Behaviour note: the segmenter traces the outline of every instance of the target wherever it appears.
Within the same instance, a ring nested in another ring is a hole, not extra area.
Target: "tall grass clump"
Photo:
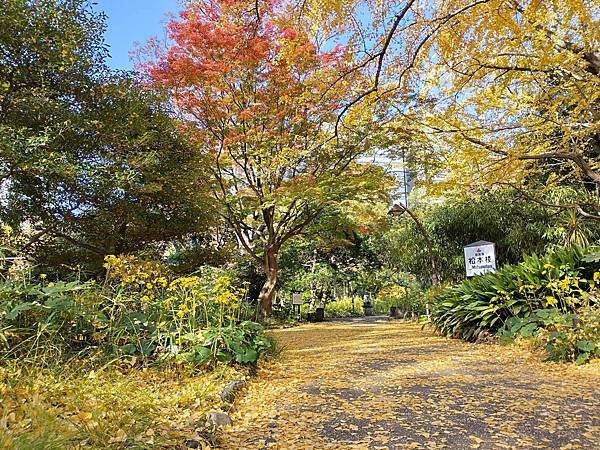
[[[595,302],[596,283],[598,276],[595,271],[598,267],[598,262],[586,259],[586,254],[581,248],[564,249],[542,257],[536,256],[527,256],[521,264],[505,266],[496,272],[473,278],[448,289],[436,297],[431,316],[431,321],[438,331],[448,336],[473,340],[484,330],[498,331],[509,318],[523,316],[537,309],[555,307],[564,312],[569,312],[582,305]]]

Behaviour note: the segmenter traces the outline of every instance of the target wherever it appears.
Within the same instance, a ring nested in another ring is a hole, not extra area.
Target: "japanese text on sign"
[[[495,247],[493,243],[483,243],[480,245],[473,245],[465,247],[464,250],[466,270],[466,275],[469,277],[484,274],[490,272],[494,272],[496,268]]]

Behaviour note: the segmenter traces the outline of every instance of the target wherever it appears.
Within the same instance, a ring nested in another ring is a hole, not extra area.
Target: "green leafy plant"
[[[325,313],[327,317],[335,317],[339,318],[350,317],[359,317],[363,315],[363,302],[358,298],[344,297],[331,302],[328,302],[325,307]]]
[[[504,267],[496,272],[477,277],[445,290],[435,298],[430,320],[434,327],[441,333],[448,336],[474,340],[484,331],[496,333],[511,317],[529,317],[534,310],[555,308],[564,313],[574,312],[577,308],[596,303],[596,286],[600,276],[597,262],[586,259],[588,252],[578,248],[569,248],[560,250],[542,257],[536,256],[529,256],[519,265]],[[529,325],[527,331],[533,328]]]
[[[273,340],[263,334],[264,328],[259,323],[245,321],[235,325],[231,324],[225,327],[218,327],[212,326],[198,334],[183,335],[181,342],[189,343],[189,350],[182,353],[178,357],[197,364],[213,364],[217,362],[248,364],[256,364],[260,355],[273,347]]]
[[[45,275],[34,279],[27,271],[0,281],[0,346],[3,357],[29,359],[33,362],[55,361],[64,357],[83,355],[122,359],[136,364],[159,363],[168,361],[212,365],[218,361],[243,364],[255,364],[261,354],[271,347],[270,340],[265,337],[262,326],[249,320],[255,312],[244,300],[245,288],[226,272],[211,268],[205,268],[187,277],[173,277],[158,264],[139,260],[130,256],[121,257],[109,256],[106,260],[107,277],[105,283],[49,281]]]
[[[415,313],[420,315],[425,314],[426,310],[427,296],[418,283],[409,283],[405,286],[396,284],[386,286],[379,291],[374,303],[374,309],[377,314],[390,314],[390,308],[395,307],[402,311]]]
[[[596,307],[590,307],[579,310],[577,316],[569,316],[566,321],[554,323],[545,330],[541,332],[542,343],[545,349],[548,353],[548,360],[557,361],[573,361],[577,364],[583,364],[587,362],[591,359],[600,357],[600,308]]]
[[[547,360],[554,361],[573,361],[577,364],[582,364],[593,358],[600,356],[600,309],[596,307],[580,308],[576,314],[563,313],[556,308],[537,310],[523,317],[513,317],[507,320],[504,327],[497,333],[505,341],[511,341],[518,338],[532,339],[537,346],[543,348],[547,353]]]
[[[59,281],[46,283],[41,280],[34,280],[23,274],[22,278],[14,280],[9,279],[0,283],[0,344],[3,348],[3,354],[26,359],[43,355],[47,360],[61,355],[65,347],[78,351],[92,344],[95,324],[101,322],[103,318],[101,311],[90,309],[83,299],[89,295],[89,291],[94,287],[94,283],[66,282]]]
[[[509,340],[521,337],[527,338],[535,336],[541,331],[552,325],[553,326],[559,325],[566,326],[573,322],[575,316],[572,314],[566,314],[555,308],[536,310],[522,317],[510,317],[505,323],[503,328],[499,330],[498,335],[505,340]]]

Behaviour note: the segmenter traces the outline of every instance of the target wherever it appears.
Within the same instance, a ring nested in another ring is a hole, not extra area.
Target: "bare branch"
[[[547,202],[537,197],[530,194],[523,189],[517,186],[512,183],[502,182],[497,182],[496,185],[503,185],[508,186],[518,191],[521,195],[523,197],[530,201],[534,202],[539,205],[555,209],[564,210],[575,210],[583,217],[594,220],[600,220],[600,215],[590,213],[584,210],[582,206],[578,203],[568,204],[560,204]]]
[[[106,250],[95,246],[91,244],[78,240],[64,233],[60,232],[52,232],[53,235],[63,239],[72,244],[76,246],[87,250],[98,255],[102,256],[106,256]]]
[[[399,14],[396,15],[391,27],[386,36],[381,50],[359,66],[363,67],[373,60],[378,60],[373,86],[348,103],[338,115],[335,127],[335,134],[337,135],[340,122],[345,114],[351,107],[359,102],[372,93],[377,92],[385,56],[398,27],[403,18],[404,18],[416,0],[409,0]]]
[[[588,178],[596,183],[600,183],[600,174],[593,169],[580,153],[574,152],[550,152],[550,153],[523,155],[518,158],[522,160],[543,160],[548,159],[569,160],[576,164],[578,167]]]

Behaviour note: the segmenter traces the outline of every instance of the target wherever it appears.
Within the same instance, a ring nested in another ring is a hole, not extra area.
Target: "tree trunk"
[[[259,299],[260,317],[263,319],[271,316],[273,299],[275,292],[279,269],[278,260],[278,254],[279,248],[275,246],[271,246],[266,249],[264,259],[264,269],[266,277],[266,280],[259,294]]]

